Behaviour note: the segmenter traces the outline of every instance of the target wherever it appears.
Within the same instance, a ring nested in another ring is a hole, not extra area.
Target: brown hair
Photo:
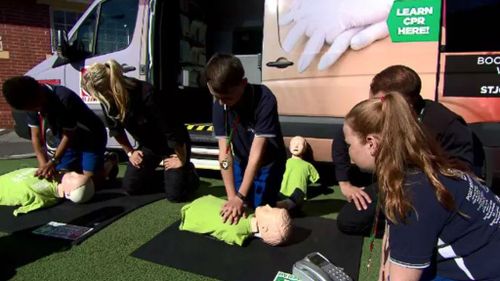
[[[380,196],[387,218],[395,223],[403,221],[411,209],[412,205],[403,188],[405,173],[410,169],[419,169],[426,175],[435,191],[436,197],[440,204],[448,210],[452,210],[455,206],[452,196],[438,179],[439,174],[452,177],[457,177],[466,170],[461,163],[451,160],[444,156],[441,149],[436,142],[424,133],[411,109],[401,94],[390,92],[380,99],[368,99],[357,104],[346,116],[346,122],[361,140],[365,140],[368,134],[378,134],[380,138],[378,150],[375,156],[376,172],[378,178]]]
[[[104,105],[104,106],[109,114],[111,107],[116,107],[118,116],[114,116],[122,122],[125,118],[126,114],[129,96],[128,95],[128,89],[134,87],[133,81],[124,77],[122,68],[120,64],[114,60],[109,60],[104,63],[95,63],[88,67],[82,78],[81,86],[95,98]]]
[[[394,65],[386,68],[373,77],[370,87],[371,94],[376,94],[379,92],[397,92],[402,94],[409,103],[413,106],[421,99],[420,93],[421,89],[421,80],[417,73],[412,69],[403,65]]]
[[[207,83],[209,83],[213,90],[219,93],[224,91],[231,87],[239,84],[245,76],[244,69],[241,62],[238,58],[233,55],[229,54],[221,54],[215,53],[210,59],[207,63],[205,70],[206,75]]]

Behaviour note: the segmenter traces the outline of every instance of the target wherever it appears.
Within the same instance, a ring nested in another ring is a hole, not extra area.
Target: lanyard
[[[237,113],[230,127],[229,129],[228,126],[228,111],[226,110],[226,106],[224,106],[225,108],[224,112],[225,114],[225,122],[226,142],[226,152],[225,150],[226,155],[230,153],[229,152],[232,142],[233,138],[235,132],[237,132],[237,127],[239,123],[240,119],[239,120],[239,116]]]
[[[379,219],[381,206],[380,205],[380,199],[379,197],[377,201],[376,208],[374,222],[371,233],[369,239],[369,254],[367,266],[367,270],[369,271],[371,267],[372,257],[374,246],[375,238],[378,231],[378,229]]]

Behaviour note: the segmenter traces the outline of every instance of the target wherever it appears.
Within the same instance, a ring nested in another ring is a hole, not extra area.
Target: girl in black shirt
[[[164,168],[163,182],[166,193],[167,199],[171,201],[179,201],[184,200],[188,193],[198,187],[198,178],[194,170],[194,166],[189,162],[190,156],[190,140],[187,130],[177,116],[169,109],[169,105],[165,95],[161,95],[155,91],[152,85],[146,82],[124,76],[121,66],[114,60],[110,60],[105,63],[95,63],[88,68],[82,77],[82,87],[100,102],[104,112],[107,125],[110,131],[110,136],[115,137],[129,157],[129,161],[123,182],[124,189],[129,193],[143,193],[149,186],[150,180],[155,178],[154,171],[161,161]],[[139,144],[138,149],[134,149],[128,140],[125,128]]]

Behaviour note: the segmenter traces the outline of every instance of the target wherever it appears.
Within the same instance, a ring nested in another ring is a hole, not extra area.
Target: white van
[[[86,66],[113,58],[122,64],[128,75],[151,82],[159,89],[170,95],[176,95],[179,101],[176,105],[165,105],[165,111],[173,107],[182,109],[193,143],[193,159],[198,168],[216,168],[217,144],[211,133],[211,97],[203,81],[203,65],[214,52],[235,53],[244,61],[246,73],[251,82],[266,84],[276,95],[284,136],[301,135],[307,137],[313,148],[315,160],[330,163],[333,126],[341,126],[345,115],[352,106],[368,97],[369,82],[375,74],[390,65],[403,64],[415,69],[423,80],[422,94],[425,98],[437,100],[464,117],[471,125],[485,145],[487,177],[490,185],[495,174],[500,175],[500,32],[494,21],[500,11],[500,0],[465,1],[415,0],[410,1],[390,0],[259,0],[246,1],[210,0],[95,0],[67,35],[68,41],[60,36],[61,50],[26,73],[40,81],[65,85],[81,95],[90,107],[99,112],[99,105],[80,89],[80,77]],[[378,41],[368,43],[361,49],[350,41],[352,36],[364,32]],[[352,13],[338,12],[341,5]],[[109,147],[117,145],[110,141]]]

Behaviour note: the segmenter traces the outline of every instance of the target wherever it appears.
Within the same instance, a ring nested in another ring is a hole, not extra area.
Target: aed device
[[[318,252],[314,252],[309,254],[301,260],[296,262],[293,267],[293,275],[297,277],[300,281],[352,281],[352,279],[344,272],[342,268],[338,267],[331,263],[328,259]]]

